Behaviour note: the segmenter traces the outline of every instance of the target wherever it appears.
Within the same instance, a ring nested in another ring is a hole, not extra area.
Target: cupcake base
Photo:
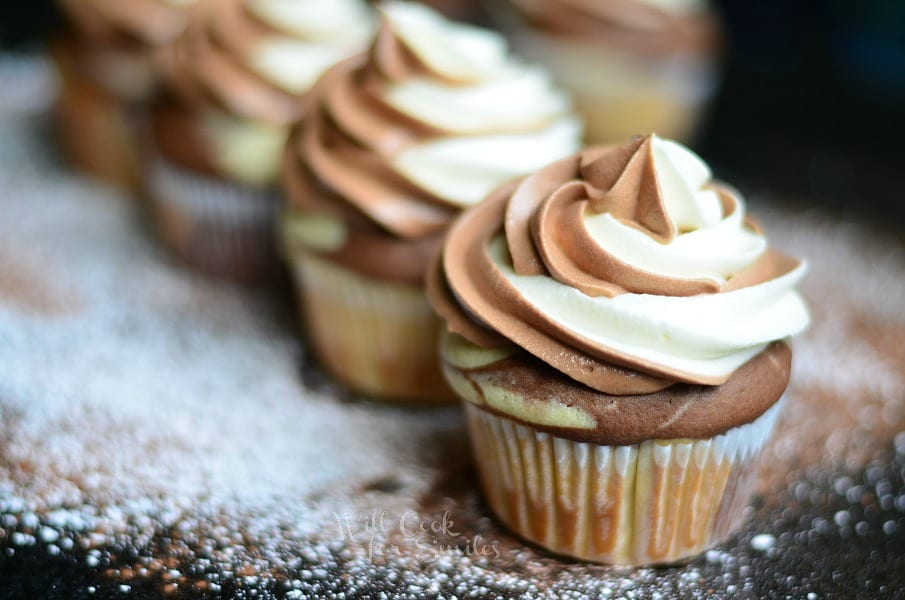
[[[274,232],[279,201],[278,194],[271,190],[254,188],[190,172],[157,157],[149,162],[147,192],[159,236],[174,255],[188,265],[205,274],[250,283],[263,283],[278,280],[280,271]]]
[[[424,291],[419,287],[369,278],[349,270],[309,252],[296,249],[291,252],[290,258],[302,309],[301,317],[320,362],[337,378],[355,391],[387,400],[418,404],[447,404],[454,401],[454,397],[444,381],[437,356],[437,342],[439,322],[428,304]]]
[[[670,564],[690,558],[728,538],[743,523],[757,468],[759,453],[773,429],[782,403],[778,403],[752,423],[731,429],[724,434],[705,440],[651,440],[629,446],[607,446],[556,438],[466,402],[467,419],[483,489],[493,511],[513,532],[554,552],[588,561],[621,565]]]

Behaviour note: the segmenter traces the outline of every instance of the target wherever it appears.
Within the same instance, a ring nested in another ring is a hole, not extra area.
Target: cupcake
[[[62,148],[72,163],[86,172],[106,181],[134,189],[138,187],[140,170],[139,149],[141,118],[155,88],[155,79],[151,65],[151,52],[170,43],[184,30],[193,0],[58,0],[69,22],[68,30],[51,44],[51,53],[59,72],[60,90],[55,109],[56,128]]]
[[[184,35],[156,58],[166,86],[151,108],[148,190],[161,239],[185,262],[208,274],[247,281],[268,280],[278,268],[273,231],[277,213],[279,165],[290,127],[304,114],[304,98],[319,76],[330,66],[364,49],[373,35],[374,19],[365,0],[216,0],[199,5]]]
[[[727,538],[743,521],[760,452],[770,436],[789,377],[791,353],[784,340],[807,327],[809,314],[795,287],[806,270],[800,262],[769,248],[761,231],[747,216],[738,192],[712,180],[708,166],[680,144],[648,135],[619,146],[595,147],[558,161],[517,182],[505,185],[455,221],[429,278],[430,301],[446,323],[440,355],[448,382],[465,403],[469,430],[484,492],[492,510],[513,532],[556,553],[596,562],[631,565],[672,563],[697,554]]]
[[[293,272],[314,351],[328,370],[356,391],[388,399],[428,402],[451,399],[436,361],[437,322],[427,302],[423,289],[425,274],[449,222],[465,207],[478,202],[500,183],[575,151],[581,128],[570,113],[568,98],[553,88],[546,73],[508,56],[503,38],[492,32],[447,21],[428,7],[400,1],[383,5],[378,33],[370,51],[331,68],[312,92],[305,117],[287,145],[282,175],[287,203],[282,215],[282,247]]]
[[[587,141],[594,143],[620,142],[640,131],[655,131],[664,136],[687,141],[693,136],[705,105],[715,90],[717,79],[717,58],[720,38],[717,20],[705,0],[502,0],[494,5],[501,26],[512,34],[514,46],[526,56],[547,66],[572,94],[578,111],[586,120]]]

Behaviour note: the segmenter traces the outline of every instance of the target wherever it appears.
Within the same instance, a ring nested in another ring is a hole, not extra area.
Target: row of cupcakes
[[[325,68],[365,48],[375,31],[376,17],[371,6],[360,0],[319,3],[309,0],[261,0],[214,2],[207,15],[200,15],[202,0],[58,0],[70,23],[67,33],[54,40],[53,51],[63,84],[57,114],[65,149],[78,165],[108,180],[135,187],[143,173],[135,130],[156,93],[161,73],[154,68],[152,56],[175,42],[193,21],[193,42],[179,41],[208,85],[194,91],[213,92],[206,100],[247,124],[273,124],[299,116],[300,103],[288,100],[301,98]],[[687,141],[694,134],[701,112],[715,87],[721,36],[716,17],[705,0],[495,0],[482,5],[522,55],[553,72],[558,83],[568,91],[586,126],[586,143],[615,142],[641,131],[657,131],[663,136]],[[226,161],[244,177],[263,178],[266,154],[246,162],[227,152]],[[448,14],[475,17],[481,3],[475,0],[432,0]],[[240,73],[245,68],[272,84],[285,97],[268,99],[263,86]],[[282,106],[262,118],[258,113],[265,104]],[[179,93],[193,95],[182,76]],[[275,137],[263,135],[254,141],[260,145]]]
[[[706,163],[682,145],[650,135],[580,151],[581,125],[546,72],[513,58],[498,34],[445,20],[421,5],[399,2],[383,6],[373,39],[368,8],[351,0],[316,4],[290,0],[200,0],[184,33],[158,58],[167,87],[151,107],[148,189],[164,237],[180,254],[206,269],[230,275],[255,275],[275,263],[269,249],[278,246],[294,276],[312,348],[326,367],[351,388],[375,396],[427,404],[462,398],[483,488],[493,511],[516,533],[557,553],[594,561],[621,564],[670,563],[696,554],[732,534],[744,517],[757,462],[777,417],[790,371],[791,353],[784,340],[805,328],[809,314],[794,288],[805,272],[802,263],[770,249],[737,192],[714,181]],[[371,38],[367,52],[344,59],[318,77],[320,69]],[[563,2],[579,11],[592,2]],[[278,244],[269,240],[278,218]],[[283,193],[274,193],[278,169]]]

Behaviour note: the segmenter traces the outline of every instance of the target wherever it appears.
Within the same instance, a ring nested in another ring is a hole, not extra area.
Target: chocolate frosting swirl
[[[387,34],[383,31],[378,34],[374,52],[351,59],[331,69],[312,91],[308,114],[301,127],[295,131],[288,144],[284,175],[290,204],[306,210],[323,211],[348,216],[355,213],[359,224],[370,221],[397,237],[411,239],[427,236],[444,228],[458,211],[454,205],[404,177],[394,169],[391,160],[392,154],[407,145],[439,136],[443,132],[408,117],[382,101],[378,85],[387,72],[399,78],[403,71],[417,72],[422,68],[396,46],[398,41],[387,42]],[[330,198],[308,192],[318,188],[329,191]]]
[[[713,385],[723,383],[735,369],[773,341],[800,331],[807,323],[807,312],[792,288],[803,273],[801,262],[756,244],[739,252],[745,264],[727,276],[685,277],[644,269],[633,263],[637,254],[613,244],[615,232],[632,238],[633,232],[643,234],[658,251],[680,250],[677,241],[699,243],[705,230],[723,227],[750,246],[762,236],[750,221],[742,221],[743,201],[726,186],[709,181],[693,192],[698,201],[717,198],[718,221],[687,232],[677,222],[691,219],[675,201],[685,190],[664,180],[673,164],[654,165],[669,156],[694,174],[693,155],[649,136],[636,138],[624,145],[593,148],[561,160],[518,182],[502,187],[484,203],[466,212],[452,227],[444,247],[442,263],[436,264],[429,281],[430,299],[451,330],[479,346],[490,347],[514,343],[575,380],[609,394],[649,393],[679,382]],[[731,324],[746,319],[782,322],[782,326],[763,332],[708,330],[708,317]],[[602,215],[609,219],[606,240],[590,224]],[[596,329],[590,323],[598,312],[610,319]],[[730,356],[732,360],[712,370],[706,363]],[[715,239],[731,254],[728,234]],[[674,154],[654,156],[654,143]],[[589,311],[586,315],[571,315],[576,306]],[[699,181],[706,172],[699,172],[687,181]]]
[[[379,30],[369,52],[338,64],[324,75],[309,95],[306,118],[290,137],[283,166],[283,181],[290,207],[301,212],[330,214],[343,220],[351,229],[346,246],[333,256],[370,274],[385,277],[397,269],[384,261],[378,269],[371,255],[379,239],[383,248],[398,248],[398,256],[418,247],[419,269],[404,261],[407,274],[419,273],[418,280],[422,279],[427,266],[425,247],[436,249],[443,231],[462,208],[461,202],[420,181],[400,166],[399,156],[448,140],[480,140],[481,136],[504,134],[538,136],[570,119],[562,108],[549,109],[543,117],[514,125],[498,124],[491,129],[464,132],[454,124],[446,125],[401,107],[394,94],[427,88],[455,98],[494,82],[495,78],[523,76],[508,57],[498,73],[461,67],[469,56],[459,48],[457,35],[497,37],[491,33],[445,22],[425,8],[403,3],[387,6]],[[448,44],[442,56],[454,62],[443,64],[417,38],[418,26],[467,30],[464,34],[451,33],[451,42],[441,30],[426,43]],[[560,154],[548,157],[549,149],[529,159],[538,165],[574,150],[578,144],[577,128]],[[528,163],[518,172],[504,175],[497,183],[533,167]],[[361,253],[350,250],[353,245],[361,248]]]

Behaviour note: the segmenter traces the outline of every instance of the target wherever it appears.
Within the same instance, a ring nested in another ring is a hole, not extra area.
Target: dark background
[[[721,176],[750,193],[766,193],[793,202],[855,213],[902,233],[905,229],[898,219],[905,196],[905,0],[719,0],[729,38],[723,84],[695,146]],[[0,3],[0,47],[33,48],[52,31],[57,21],[50,0]]]

